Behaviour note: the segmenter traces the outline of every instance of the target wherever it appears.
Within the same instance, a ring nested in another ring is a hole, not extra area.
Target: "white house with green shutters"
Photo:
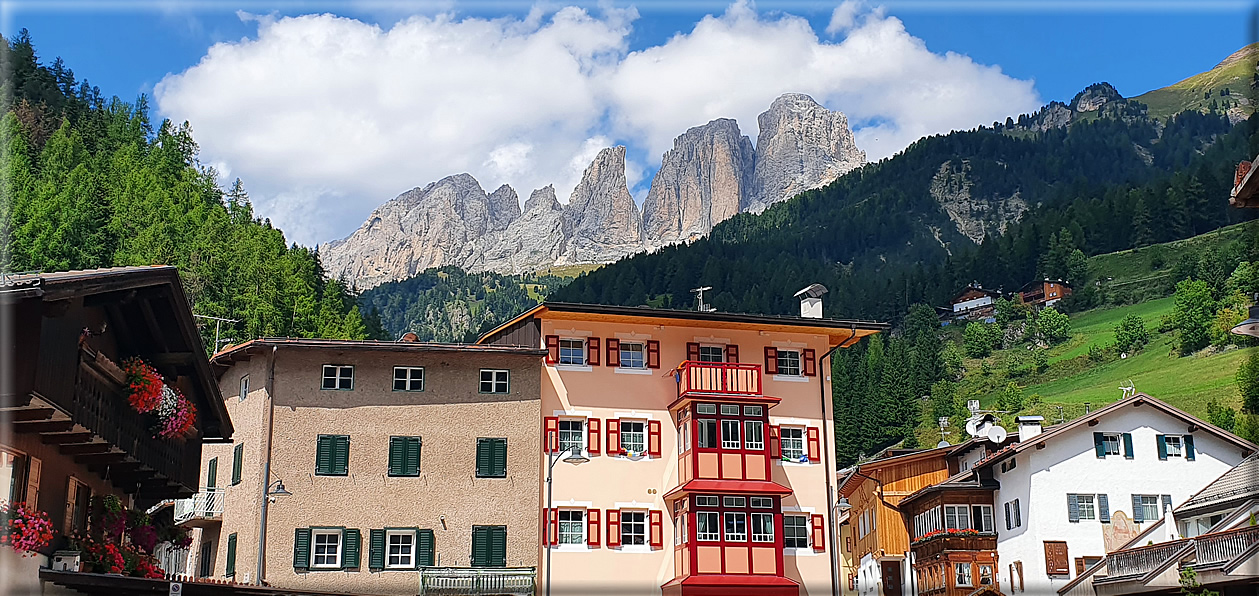
[[[973,473],[994,478],[1000,486],[994,493],[1000,589],[1004,593],[1052,594],[1105,555],[1131,540],[1151,524],[1160,522],[1175,504],[1181,503],[1255,451],[1257,446],[1145,394],[1136,394],[1068,423],[1042,429],[1038,420],[1024,420],[1019,429],[1019,441],[985,458],[973,467]]]

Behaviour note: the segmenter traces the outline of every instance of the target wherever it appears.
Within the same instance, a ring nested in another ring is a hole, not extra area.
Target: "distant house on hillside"
[[[1047,279],[1032,281],[1020,288],[1019,293],[1023,302],[1038,309],[1052,306],[1072,293],[1072,285],[1062,280],[1052,280]]]
[[[952,318],[957,319],[984,320],[994,316],[994,302],[1002,295],[1000,291],[983,288],[978,282],[972,282],[950,301],[952,308]]]

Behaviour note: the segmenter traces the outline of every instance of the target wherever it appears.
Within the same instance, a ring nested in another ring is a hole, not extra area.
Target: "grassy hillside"
[[[1200,110],[1209,108],[1213,99],[1220,108],[1240,106],[1246,114],[1255,112],[1251,97],[1251,82],[1256,73],[1256,62],[1259,58],[1259,42],[1240,49],[1210,70],[1190,77],[1167,87],[1150,91],[1134,98],[1148,106],[1150,117],[1164,118],[1185,110]],[[1229,95],[1220,95],[1227,88]]]

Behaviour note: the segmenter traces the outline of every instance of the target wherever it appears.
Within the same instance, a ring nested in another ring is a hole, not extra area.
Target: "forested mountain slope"
[[[163,121],[154,130],[143,95],[133,104],[103,97],[99,89],[79,81],[59,58],[49,66],[41,65],[26,30],[0,45],[4,67],[3,114],[0,124],[0,233],[4,238],[0,267],[7,271],[83,269],[127,265],[168,264],[178,266],[195,313],[237,320],[223,325],[223,336],[237,342],[263,336],[361,338],[382,333],[359,313],[355,296],[342,283],[326,278],[312,249],[286,243],[283,233],[255,215],[240,180],[227,193],[217,185],[214,170],[200,165],[190,126]],[[213,349],[214,324],[202,327],[207,349]]]

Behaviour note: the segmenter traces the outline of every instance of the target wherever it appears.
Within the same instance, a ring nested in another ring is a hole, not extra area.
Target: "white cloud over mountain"
[[[629,182],[643,181],[677,134],[717,117],[733,117],[755,142],[756,116],[783,92],[802,92],[848,115],[860,146],[873,159],[889,156],[923,135],[973,127],[1038,107],[1040,100],[1031,82],[1014,79],[961,55],[932,53],[895,18],[851,2],[838,5],[822,38],[803,17],[762,13],[741,1],[657,46],[630,52],[629,42],[637,12],[632,9],[592,13],[576,7],[531,11],[525,18],[486,19],[446,15],[409,17],[388,28],[330,15],[259,19],[256,37],[213,45],[198,64],[164,79],[154,90],[161,115],[191,122],[205,161],[244,179],[261,215],[268,216],[295,241],[312,244],[349,234],[378,205],[404,191],[454,173],[470,172],[489,190],[509,182],[523,198],[533,189],[553,183],[563,202],[598,148],[617,142],[645,152],[650,163],[629,163]]]

